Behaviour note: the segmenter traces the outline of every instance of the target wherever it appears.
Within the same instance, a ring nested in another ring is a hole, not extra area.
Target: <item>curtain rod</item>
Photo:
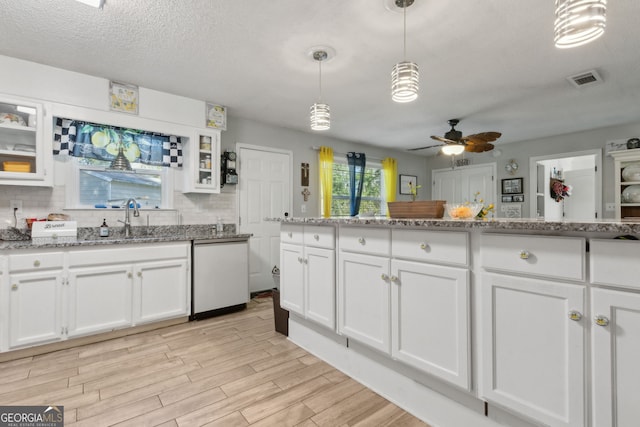
[[[375,157],[371,157],[365,153],[367,160],[371,160],[375,161],[382,162],[383,159]],[[347,156],[347,153],[340,152],[336,151],[332,151],[334,155],[338,155]],[[315,151],[319,151],[321,147],[317,146],[312,146],[311,149]]]

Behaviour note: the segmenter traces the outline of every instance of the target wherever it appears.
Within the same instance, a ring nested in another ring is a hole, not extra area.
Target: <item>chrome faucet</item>
[[[134,217],[139,217],[140,215],[136,200],[133,198],[129,198],[125,204],[125,221],[119,220],[117,221],[124,224],[125,238],[130,237],[131,233],[130,205],[132,202],[134,209]]]

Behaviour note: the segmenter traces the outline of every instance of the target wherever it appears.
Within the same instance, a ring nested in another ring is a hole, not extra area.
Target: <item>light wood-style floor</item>
[[[416,418],[287,340],[284,336],[274,331],[272,302],[269,297],[251,300],[248,309],[241,312],[37,356],[0,363],[0,405],[64,405],[65,426],[226,426],[427,426]]]

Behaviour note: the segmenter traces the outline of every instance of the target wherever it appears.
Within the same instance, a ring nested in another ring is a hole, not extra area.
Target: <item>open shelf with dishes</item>
[[[625,150],[610,152],[614,159],[615,173],[615,194],[616,218],[621,220],[636,221],[640,221],[640,149],[630,149]]]

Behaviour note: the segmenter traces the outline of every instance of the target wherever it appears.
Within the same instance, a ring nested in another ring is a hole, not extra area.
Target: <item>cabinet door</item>
[[[302,316],[305,314],[304,299],[304,268],[303,247],[298,245],[281,244],[280,263],[280,269],[281,273],[280,282],[280,290],[281,306],[289,310]]]
[[[465,269],[431,265],[423,263],[393,260],[391,264],[391,284],[392,356],[397,359],[421,370],[436,376],[468,390],[470,389],[469,281],[469,272]]]
[[[592,312],[594,323],[591,328],[592,332],[593,409],[593,425],[598,427],[635,426],[640,418],[640,405],[638,405],[638,384],[640,384],[640,372],[638,365],[640,350],[640,294],[602,289],[592,289]]]
[[[480,396],[550,426],[582,426],[585,422],[584,346],[586,320],[581,318],[584,312],[585,286],[492,274],[483,274],[481,286],[481,322],[480,335],[481,355],[479,385]]]
[[[188,193],[220,193],[220,132],[213,130],[197,130],[190,137],[188,142],[183,145],[184,163],[182,170],[184,182],[183,183],[183,192]]]
[[[339,332],[385,353],[390,353],[390,288],[389,275],[390,260],[387,258],[375,256],[341,252],[339,262],[339,275],[338,284]]]
[[[62,286],[63,282],[61,269],[52,271],[33,273],[13,274],[9,276],[10,295],[9,300],[9,317],[10,321],[9,340],[9,348],[15,348],[23,346],[46,343],[60,340],[62,336]]]
[[[306,317],[319,323],[335,331],[335,251],[331,250],[305,247],[305,279]]]
[[[107,331],[132,325],[132,291],[133,285],[131,264],[120,265],[86,268],[75,268],[69,270],[69,312],[68,335],[71,337]]]
[[[136,264],[134,268],[134,279],[133,312],[134,324],[138,324],[175,317],[189,315],[190,303],[188,299],[188,289],[189,282],[187,277],[188,263],[186,259],[177,259]]]

